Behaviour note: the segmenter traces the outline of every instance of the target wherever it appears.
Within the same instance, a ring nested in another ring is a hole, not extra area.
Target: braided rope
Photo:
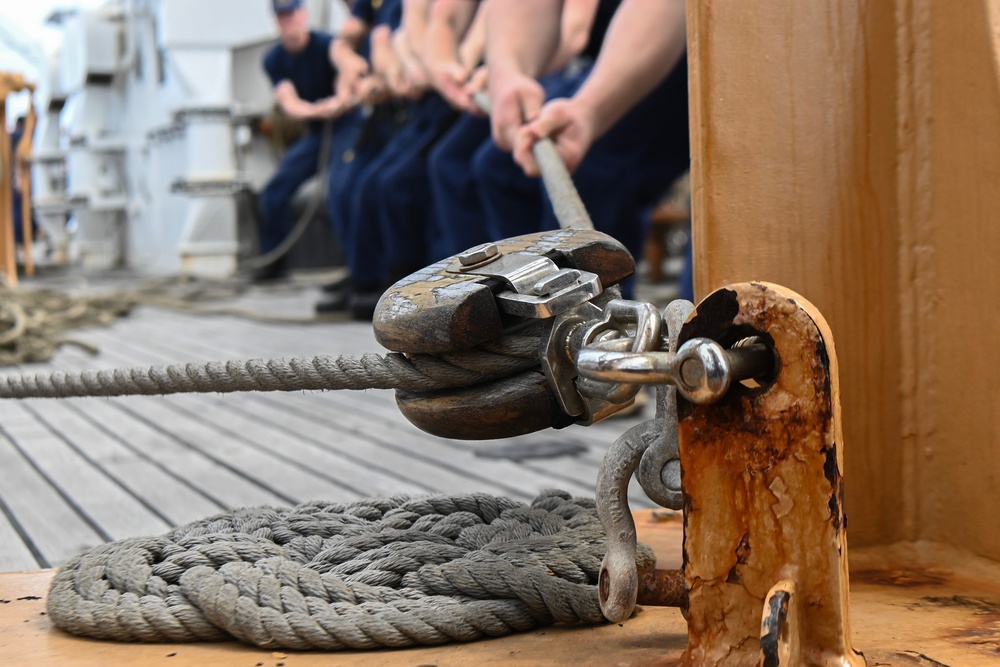
[[[58,398],[92,396],[161,395],[179,393],[225,393],[247,391],[271,391],[397,389],[428,391],[474,385],[510,376],[538,365],[539,338],[535,336],[515,336],[511,335],[471,350],[437,356],[424,354],[406,355],[395,353],[384,355],[295,357],[289,360],[258,360],[176,364],[167,366],[139,367],[92,371],[0,376],[0,398]]]
[[[574,499],[564,492],[546,491],[528,505],[484,494],[449,496],[375,498],[347,504],[312,502],[288,509],[261,508],[236,510],[184,526],[160,537],[127,539],[97,547],[72,559],[55,575],[48,598],[48,612],[55,625],[73,634],[120,641],[181,642],[237,639],[266,648],[321,649],[359,649],[437,644],[504,635],[551,623],[603,622],[596,586],[606,541],[592,500]],[[639,546],[639,567],[651,567],[655,559],[649,547]]]

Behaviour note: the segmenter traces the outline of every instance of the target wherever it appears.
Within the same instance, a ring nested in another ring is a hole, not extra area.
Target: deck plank
[[[109,425],[120,439],[158,465],[182,477],[218,508],[214,512],[234,507],[262,504],[281,504],[281,499],[225,466],[221,465],[198,449],[147,421],[133,418],[131,412],[125,408],[133,399],[123,398],[104,401],[99,399],[83,399],[84,410],[89,418]]]
[[[87,401],[31,401],[24,406],[51,429],[67,440],[72,440],[74,446],[168,525],[172,526],[187,523],[219,511],[219,506],[176,475],[172,474],[136,449],[128,446],[115,434],[85,416]],[[151,531],[162,532],[151,524]]]
[[[429,469],[420,470],[421,474],[416,474],[414,468],[415,462],[410,460],[400,461],[398,457],[390,457],[387,461],[384,451],[375,443],[354,431],[343,429],[327,429],[321,432],[310,430],[309,425],[298,424],[295,419],[289,420],[287,411],[268,404],[265,409],[254,403],[246,403],[251,397],[241,396],[227,396],[225,402],[229,410],[243,419],[267,423],[286,432],[285,438],[304,439],[313,448],[320,446],[353,462],[362,463],[366,460],[384,464],[401,473],[404,483],[390,492],[407,492],[418,488],[427,493],[440,488],[426,478],[427,474],[433,477],[438,471]],[[333,494],[327,489],[320,489],[307,499],[346,500],[371,495],[372,491],[359,491],[346,496],[342,493]],[[177,397],[151,398],[136,397],[139,401],[163,401],[165,405],[172,406],[177,401],[190,404],[190,400]],[[221,399],[207,394],[190,398],[215,407]],[[118,340],[114,355],[121,359],[130,345],[128,341]],[[192,431],[189,423],[178,422],[174,429],[175,434]],[[306,474],[312,475],[312,462],[302,458],[297,465],[303,466]],[[167,346],[144,345],[146,353],[164,348],[170,350]],[[165,363],[170,359],[157,353],[153,363]],[[392,487],[384,482],[377,484],[387,490]],[[247,438],[250,431],[245,429],[241,438]],[[445,481],[455,482],[454,477]],[[208,429],[214,426],[204,424]],[[159,414],[154,408],[153,414]],[[196,437],[187,438],[193,441]]]
[[[352,453],[361,454],[373,461],[383,461],[397,469],[412,471],[420,483],[442,492],[457,492],[461,489],[510,494],[520,498],[532,498],[542,487],[561,486],[572,493],[592,495],[592,480],[583,483],[574,479],[539,473],[508,461],[481,459],[468,448],[453,447],[444,440],[420,432],[403,419],[395,408],[391,392],[354,392],[285,394],[277,392],[265,396],[271,411],[267,413],[267,420],[280,425],[301,437],[314,437],[313,428],[320,428],[323,440],[335,447],[349,446]],[[198,335],[190,347],[173,346],[168,342],[158,341],[149,347],[162,351],[161,363],[177,359],[176,354],[188,353],[197,360],[216,358],[223,350],[212,346],[208,336]],[[364,417],[358,418],[357,404],[345,409],[337,402],[343,400],[370,400],[374,394],[379,397],[371,402],[392,408],[378,415],[362,410]],[[336,442],[348,434],[369,442]],[[305,402],[313,404],[316,410],[302,409]],[[399,442],[412,443],[412,446],[398,446]],[[343,399],[344,394],[352,395],[350,399]],[[297,419],[290,418],[289,413],[297,415]],[[254,395],[252,399],[265,397]]]
[[[175,338],[154,341],[153,346],[162,353],[161,363],[175,362],[185,358],[200,361],[227,357],[264,358],[302,354],[322,345],[309,346],[308,340],[322,341],[332,337],[323,327],[307,327],[296,334],[297,348],[290,352],[288,343],[279,335],[280,326],[253,323],[245,327],[239,338],[222,345],[217,335],[212,335],[213,318],[191,317],[184,329],[189,335],[182,341]],[[605,452],[619,434],[640,420],[634,418],[602,424],[591,428],[571,427],[572,431],[546,432],[509,439],[504,443],[521,442],[530,448],[530,442],[570,438],[588,449],[581,455],[556,457],[542,461],[525,460],[517,463],[517,477],[543,476],[545,486],[559,486],[576,493],[592,495],[598,469]],[[391,393],[378,391],[358,392],[346,391],[336,393],[337,398],[318,406],[324,412],[332,415],[345,414],[348,419],[359,411],[370,416],[376,428],[385,427],[393,436],[425,442],[428,437],[445,446],[434,451],[444,454],[446,464],[452,460],[455,450],[465,454],[485,446],[481,443],[451,441],[430,437],[409,425],[396,408]],[[170,326],[170,319],[162,312],[151,308],[136,326],[151,335],[162,326]],[[634,478],[630,483],[630,500],[634,508],[647,508],[655,506],[645,495]],[[370,342],[366,352],[378,348],[369,329],[358,331],[355,325],[354,340],[367,338]],[[472,467],[489,466],[489,459],[474,456],[470,462]],[[325,400],[330,394],[306,393],[307,397],[321,396]],[[337,324],[327,327],[335,332],[345,325]],[[279,401],[281,394],[271,394]],[[231,343],[237,350],[228,349]]]
[[[592,494],[593,481],[596,477],[596,468],[587,467],[581,474],[566,474],[567,468],[580,472],[574,456],[562,456],[547,460],[546,470],[542,471],[525,466],[522,462],[499,458],[485,458],[476,455],[476,450],[485,446],[481,443],[449,440],[427,434],[410,425],[395,407],[394,403],[365,401],[353,391],[344,396],[338,396],[343,423],[362,429],[369,423],[386,439],[411,442],[422,453],[443,465],[456,466],[488,476],[520,482],[537,491],[540,486],[556,484],[575,494]],[[297,402],[299,410],[309,410],[310,405],[320,411],[326,397],[310,393]]]
[[[212,440],[191,440],[180,436],[171,421],[151,420],[143,408],[144,401],[158,409],[158,402],[165,398],[127,397],[108,399],[68,399],[69,403],[77,405],[88,416],[99,415],[96,421],[110,425],[121,440],[157,464],[179,476],[214,506],[212,514],[235,507],[259,505],[287,505],[291,500],[229,464],[228,460],[199,445]],[[139,347],[136,357],[127,356],[126,346],[120,345],[116,336],[120,334],[124,341],[135,334],[128,319],[115,326],[85,331],[87,341],[97,345],[103,352],[96,358],[85,359],[77,355],[60,353],[54,362],[40,368],[47,371],[56,368],[74,370],[108,368],[126,365],[147,365],[156,362],[156,356]],[[165,328],[160,335],[172,335],[170,328]],[[183,419],[176,424],[183,428]],[[50,399],[26,403],[46,402]],[[204,513],[194,518],[204,518]]]
[[[101,544],[105,540],[59,492],[23,455],[5,429],[0,425],[0,484],[6,509],[11,513],[24,532],[23,547],[33,549],[37,555],[38,564],[43,567],[58,565],[82,550]],[[21,549],[10,549],[4,545],[5,554],[21,553]]]
[[[4,423],[4,429],[14,442],[31,442],[31,447],[19,446],[23,456],[57,487],[99,528],[98,532],[108,539],[114,539],[141,534],[151,526],[159,526],[158,533],[169,528],[168,524],[132,495],[100,466],[46,423],[30,413],[26,406],[13,406],[10,402],[0,403],[0,423]]]
[[[36,569],[42,565],[24,541],[23,528],[11,522],[15,520],[11,511],[0,497],[0,572],[23,571]]]
[[[380,423],[389,432],[394,431],[408,435],[414,434],[422,442],[426,439],[440,446],[435,451],[446,459],[454,458],[447,453],[453,452],[473,468],[489,468],[493,459],[476,454],[495,446],[519,445],[530,451],[533,442],[540,444],[550,440],[581,445],[585,452],[542,458],[528,458],[508,462],[518,466],[519,475],[528,476],[539,475],[553,485],[582,495],[593,496],[598,471],[605,451],[613,442],[615,435],[606,444],[600,441],[601,436],[589,439],[582,436],[585,427],[568,427],[573,430],[543,431],[505,439],[500,441],[468,441],[439,438],[423,433],[408,423],[395,406],[394,401],[367,401],[357,392],[339,392],[337,396],[341,409],[350,415],[358,416],[363,415],[374,423]],[[630,482],[629,498],[633,508],[649,508],[654,506],[634,480]],[[620,426],[623,433],[633,422],[623,420]],[[308,397],[306,402],[318,400]]]
[[[335,450],[324,443],[320,444],[300,437],[255,414],[252,408],[241,410],[237,406],[248,404],[241,397],[223,396],[179,396],[174,399],[174,404],[193,416],[199,413],[208,414],[213,422],[232,433],[239,432],[243,438],[283,456],[308,463],[310,468],[329,477],[358,495],[406,493],[411,494],[426,493],[434,490],[409,479],[398,471],[380,466],[377,461],[369,461],[353,455],[347,451]]]
[[[181,440],[222,465],[230,468],[268,490],[284,505],[319,498],[335,501],[354,500],[358,494],[341,478],[317,472],[315,466],[301,457],[291,456],[273,443],[251,436],[247,429],[221,426],[207,411],[183,407],[191,403],[183,397],[170,396],[166,397],[137,397],[122,400],[121,406],[124,410]],[[158,354],[154,345],[148,344],[139,349],[129,341],[110,332],[101,337],[107,344],[106,360],[123,365],[134,365],[171,362]]]

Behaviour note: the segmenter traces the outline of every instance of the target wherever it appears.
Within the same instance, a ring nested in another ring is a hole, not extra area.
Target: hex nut
[[[497,256],[500,252],[498,246],[493,243],[485,243],[461,253],[458,257],[460,264],[465,267],[476,265],[486,261]]]

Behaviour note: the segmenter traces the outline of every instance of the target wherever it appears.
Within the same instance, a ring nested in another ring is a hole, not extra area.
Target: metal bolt
[[[665,465],[661,468],[660,478],[663,484],[668,491],[680,492],[682,490],[680,460],[675,458],[667,461]]]
[[[500,252],[498,246],[493,243],[485,243],[468,250],[460,254],[458,258],[461,265],[467,267],[482,263],[497,256]]]
[[[681,381],[688,387],[692,388],[697,387],[703,383],[705,376],[705,369],[702,363],[698,359],[690,358],[684,360],[680,368]]]
[[[581,271],[574,269],[563,269],[554,273],[539,280],[532,288],[533,294],[541,296],[551,294],[557,291],[573,285],[577,283],[581,277]]]

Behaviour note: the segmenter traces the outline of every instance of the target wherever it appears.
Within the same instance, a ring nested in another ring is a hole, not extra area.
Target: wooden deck
[[[603,454],[618,435],[653,413],[650,404],[643,416],[611,420],[594,426],[543,432],[504,441],[474,442],[451,441],[427,435],[409,424],[396,410],[392,391],[345,392],[246,394],[10,401],[0,402],[0,573],[57,566],[80,551],[109,540],[152,534],[238,506],[294,504],[314,499],[343,501],[374,495],[480,491],[527,500],[544,488],[558,488],[590,497]],[[90,369],[197,361],[379,352],[368,324],[345,322],[304,325],[267,324],[234,317],[206,316],[143,306],[112,326],[74,332],[74,336],[100,346],[96,358],[74,347],[65,347],[50,364],[4,369],[0,373]],[[255,290],[229,303],[268,314],[309,316],[319,293],[314,287]],[[502,456],[511,444],[529,452],[552,447],[575,450],[557,456],[513,460]],[[633,508],[653,507],[636,486],[632,493]]]

